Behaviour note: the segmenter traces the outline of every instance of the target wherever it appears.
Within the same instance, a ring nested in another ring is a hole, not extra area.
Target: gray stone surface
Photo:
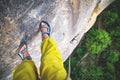
[[[11,0],[7,2],[6,1],[8,0],[1,0],[0,2],[1,6],[0,15],[1,20],[0,25],[0,80],[11,80],[11,72],[15,66],[19,64],[21,61],[17,54],[16,55],[16,51],[25,32],[29,33],[29,38],[30,38],[28,43],[29,51],[32,57],[35,62],[37,67],[39,67],[41,54],[40,47],[42,41],[41,38],[41,33],[36,31],[38,31],[39,23],[41,20],[45,20],[49,22],[51,26],[52,31],[51,32],[51,37],[56,40],[57,43],[62,55],[64,61],[67,59],[78,44],[82,37],[92,26],[96,20],[97,17],[100,13],[103,10],[111,3],[115,0],[18,0]],[[72,44],[69,42],[77,35],[78,35],[75,41],[74,40]]]

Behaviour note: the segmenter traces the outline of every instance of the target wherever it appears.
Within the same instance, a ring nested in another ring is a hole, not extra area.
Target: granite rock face
[[[29,37],[28,42],[28,48],[31,55],[36,64],[37,67],[39,67],[40,63],[41,52],[40,47],[42,41],[41,38],[41,34],[38,30],[39,26],[39,22],[42,20],[46,20],[51,26],[52,31],[51,32],[51,37],[56,40],[62,55],[64,61],[67,59],[78,44],[82,38],[82,37],[92,26],[96,20],[97,17],[100,13],[102,11],[111,3],[115,0],[1,0],[0,3],[0,80],[11,80],[11,72],[16,65],[20,64],[21,61],[17,54],[17,49],[19,45],[21,40],[24,36],[25,33],[27,33]],[[71,43],[69,42],[77,35],[76,40],[75,40]]]

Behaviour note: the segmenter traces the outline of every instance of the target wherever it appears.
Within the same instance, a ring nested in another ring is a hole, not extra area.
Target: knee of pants
[[[13,70],[13,80],[19,80],[20,78],[20,80],[24,79],[29,80],[33,79],[34,80],[37,78],[37,70],[35,66],[33,61],[25,60],[27,61],[24,61]]]

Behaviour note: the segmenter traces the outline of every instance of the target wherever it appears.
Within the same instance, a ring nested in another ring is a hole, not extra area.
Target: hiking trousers
[[[61,54],[59,50],[55,41],[51,38],[48,38],[44,39],[41,45],[41,51],[42,53],[41,58],[40,73],[40,80],[65,80],[67,76],[67,73],[64,67]],[[39,76],[37,72],[37,69],[33,61],[31,60],[25,60],[15,68],[12,73],[12,79],[15,80],[39,80]]]

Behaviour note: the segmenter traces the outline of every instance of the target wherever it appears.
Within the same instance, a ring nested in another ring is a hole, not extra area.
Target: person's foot
[[[42,38],[43,40],[49,37],[50,37],[50,28],[49,24],[45,21],[41,21],[40,26],[39,24],[39,28],[42,34]]]
[[[18,55],[20,56],[22,60],[32,60],[32,59],[29,53],[27,48],[27,44],[26,44],[22,42],[19,47],[20,48],[19,51]]]

